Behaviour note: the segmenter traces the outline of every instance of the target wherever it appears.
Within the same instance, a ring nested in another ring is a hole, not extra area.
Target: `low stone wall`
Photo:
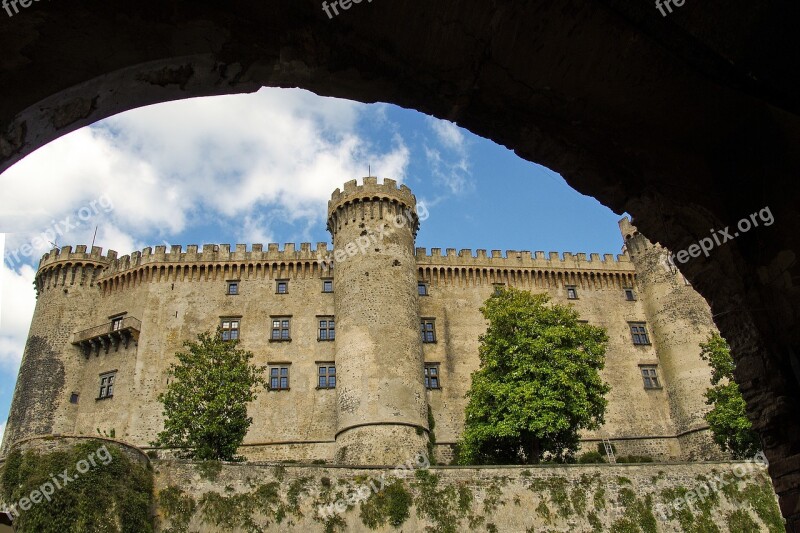
[[[352,532],[427,531],[450,533],[465,530],[498,532],[581,531],[665,532],[698,531],[730,531],[756,530],[777,533],[784,530],[766,467],[756,462],[665,463],[613,465],[551,465],[531,467],[433,467],[422,470],[297,465],[194,463],[174,460],[155,462],[158,514],[156,531],[218,532],[223,531]]]
[[[83,442],[90,441],[98,441],[98,448],[104,444],[114,445],[132,461],[145,467],[150,461],[148,457],[144,451],[127,443],[111,438],[96,436],[54,435],[56,436],[37,436],[28,438],[18,441],[13,444],[13,448],[23,452],[32,451],[41,454],[50,453],[57,450],[62,450]]]

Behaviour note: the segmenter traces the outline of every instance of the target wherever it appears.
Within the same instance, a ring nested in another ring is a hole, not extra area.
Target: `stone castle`
[[[56,248],[42,258],[35,280],[37,301],[0,456],[16,443],[32,437],[116,434],[116,438],[147,450],[164,423],[157,395],[167,387],[168,368],[185,340],[194,340],[199,332],[221,327],[224,338],[236,338],[267,371],[269,387],[248,410],[254,420],[240,452],[250,460],[296,460],[358,465],[399,465],[427,449],[430,417],[435,421],[435,460],[448,462],[461,432],[471,373],[479,367],[478,338],[487,328],[479,308],[500,284],[548,294],[554,302],[573,304],[584,320],[607,329],[609,340],[603,377],[611,386],[605,424],[599,431],[582,433],[582,449],[593,449],[604,439],[611,440],[620,455],[645,455],[664,460],[706,459],[720,456],[703,417],[710,370],[699,356],[699,344],[715,329],[708,305],[666,260],[666,250],[646,240],[627,219],[619,221],[626,249],[620,256],[514,251],[448,250],[414,248],[419,219],[415,198],[407,187],[369,177],[360,185],[354,180],[334,192],[328,206],[328,227],[333,239],[332,251],[326,244],[277,247],[212,245],[148,249],[126,256],[83,246]]]

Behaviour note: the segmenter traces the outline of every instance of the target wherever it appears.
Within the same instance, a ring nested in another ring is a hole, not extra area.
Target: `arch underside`
[[[243,0],[238,3],[66,0],[34,4],[11,17],[0,16],[0,171],[60,135],[128,109],[187,97],[252,92],[263,86],[305,88],[318,94],[368,102],[389,102],[451,120],[565,176],[570,185],[619,212],[631,212],[641,233],[673,250],[684,250],[716,228],[724,228],[768,206],[777,223],[718,247],[709,255],[677,266],[710,303],[718,325],[731,344],[738,362],[737,375],[753,422],[761,434],[784,514],[796,525],[800,517],[800,423],[796,416],[800,401],[800,330],[795,322],[800,308],[797,182],[800,171],[799,38],[791,24],[798,19],[798,3],[736,0],[711,0],[683,6],[665,18],[650,4],[610,0],[471,2],[463,1],[359,3],[330,21],[315,0]]]

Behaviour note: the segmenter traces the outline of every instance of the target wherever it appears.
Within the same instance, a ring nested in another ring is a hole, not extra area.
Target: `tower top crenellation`
[[[416,199],[409,187],[405,185],[397,186],[397,181],[393,179],[385,178],[382,183],[378,183],[378,177],[363,177],[361,186],[356,179],[345,182],[343,190],[338,188],[332,193],[331,198],[328,204],[328,214],[330,215],[337,208],[343,204],[352,201],[368,199],[380,199],[395,200],[407,206],[413,208],[416,204]]]

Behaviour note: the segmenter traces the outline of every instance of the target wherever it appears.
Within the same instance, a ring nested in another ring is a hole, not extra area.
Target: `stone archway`
[[[55,137],[110,115],[142,105],[195,96],[253,91],[262,86],[299,86],[321,94],[368,102],[386,101],[452,120],[562,174],[575,189],[592,195],[616,211],[630,211],[644,235],[678,251],[768,205],[776,224],[745,235],[679,267],[711,304],[718,325],[732,345],[751,418],[762,435],[772,474],[790,530],[800,524],[800,424],[795,414],[800,406],[800,335],[794,318],[800,313],[798,211],[793,185],[800,173],[800,107],[796,96],[800,82],[800,41],[789,21],[797,20],[799,4],[787,2],[716,0],[685,4],[666,16],[647,3],[633,8],[625,0],[510,1],[505,3],[447,0],[422,4],[409,1],[351,3],[330,20],[317,0],[247,0],[220,2],[62,0],[22,7],[10,17],[0,13],[0,171]]]

